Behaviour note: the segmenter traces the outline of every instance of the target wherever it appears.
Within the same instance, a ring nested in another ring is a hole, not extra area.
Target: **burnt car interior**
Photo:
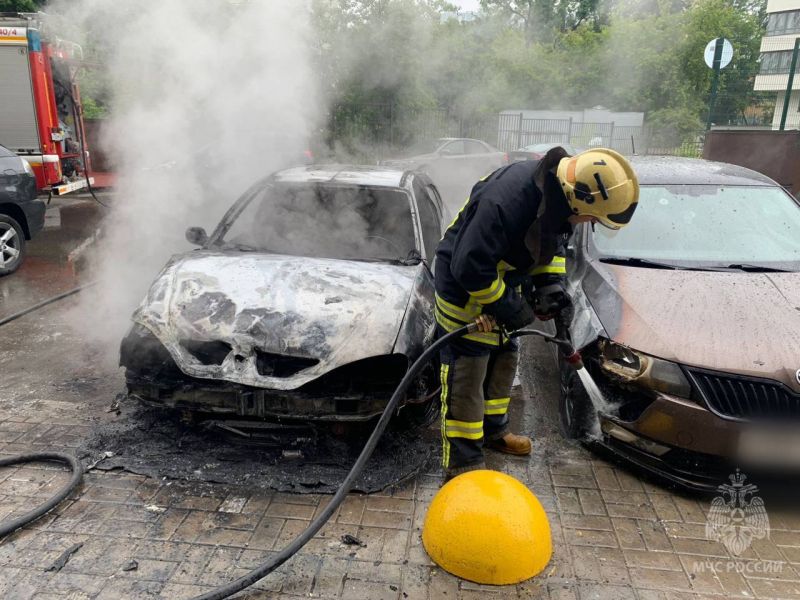
[[[239,249],[288,255],[356,260],[403,261],[417,254],[409,197],[403,191],[355,186],[276,183],[268,186],[252,200],[219,243]]]

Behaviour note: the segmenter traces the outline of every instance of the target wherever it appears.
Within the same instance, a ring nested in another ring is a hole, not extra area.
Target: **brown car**
[[[589,370],[605,395],[606,402],[594,409],[579,380],[569,367],[561,367],[562,390],[559,411],[565,435],[581,438],[684,487],[713,491],[735,468],[800,471],[800,204],[771,179],[742,167],[696,159],[641,157],[632,160],[641,185],[640,207],[630,225],[619,232],[582,225],[570,242],[568,264],[570,289],[577,307],[572,327],[573,340],[582,350]]]

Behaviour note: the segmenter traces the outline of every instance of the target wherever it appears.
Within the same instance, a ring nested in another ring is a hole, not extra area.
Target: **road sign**
[[[721,57],[719,65],[720,69],[724,68],[731,62],[733,55],[733,45],[726,39],[722,38],[722,44],[723,44]],[[710,41],[705,48],[704,53],[704,58],[705,62],[709,68],[714,68],[714,61],[715,49],[718,38],[717,38]]]

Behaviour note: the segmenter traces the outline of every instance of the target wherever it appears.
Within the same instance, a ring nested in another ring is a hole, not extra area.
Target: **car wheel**
[[[24,259],[26,248],[24,233],[21,227],[17,221],[9,216],[0,214],[0,276],[8,275],[16,271],[19,267]]]
[[[428,426],[439,416],[441,405],[441,396],[438,378],[439,364],[438,360],[433,360],[422,373],[418,380],[410,388],[416,390],[421,401],[406,403],[398,409],[392,420],[393,428],[400,430],[408,430]]]
[[[584,440],[588,437],[589,425],[593,417],[591,400],[588,395],[574,368],[568,365],[562,360],[559,365],[560,377],[559,424],[563,435],[568,439]]]

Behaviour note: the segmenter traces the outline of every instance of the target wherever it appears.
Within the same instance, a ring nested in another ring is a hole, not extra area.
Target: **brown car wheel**
[[[568,439],[584,440],[588,438],[589,425],[592,418],[591,401],[575,370],[562,360],[559,362],[560,380],[559,416],[559,422],[562,434]]]

